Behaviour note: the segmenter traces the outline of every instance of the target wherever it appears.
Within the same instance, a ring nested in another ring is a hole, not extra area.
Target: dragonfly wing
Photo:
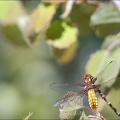
[[[111,90],[111,88],[117,89],[120,89],[120,77],[116,77],[109,80],[110,81],[105,81],[100,84],[100,88],[103,93],[107,95]],[[111,86],[112,86],[113,87],[111,87]]]
[[[62,98],[58,100],[54,103],[53,107],[54,106],[58,106],[59,108],[64,101],[64,99]]]
[[[58,91],[69,92],[67,91],[79,92],[84,88],[82,87],[81,87],[76,84],[66,84],[58,83],[54,83],[50,85],[50,88],[56,91]]]
[[[116,61],[112,61],[106,66],[105,67],[105,68],[92,80],[97,79],[95,83],[97,84],[106,83],[104,82],[108,83],[106,82],[110,81],[112,82],[109,82],[109,85],[114,83],[116,79],[117,74],[118,76],[119,69],[117,65],[117,62]],[[105,84],[106,86],[108,85],[106,84]]]

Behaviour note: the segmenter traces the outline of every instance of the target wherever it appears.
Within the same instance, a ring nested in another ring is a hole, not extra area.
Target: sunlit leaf
[[[40,3],[36,9],[31,13],[29,20],[26,26],[26,30],[25,32],[27,35],[29,39],[28,43],[29,42],[31,44],[38,42],[39,42],[39,41],[42,37],[45,30],[49,25],[51,20],[52,19],[54,14],[55,14],[56,8],[56,6],[52,4],[50,5],[46,5],[42,3]]]
[[[24,13],[25,15],[25,11],[20,1],[0,1],[0,9],[1,7],[0,14],[0,19],[1,25],[0,23],[1,30],[6,39],[10,42],[18,45],[26,45],[26,43],[23,33],[18,24],[18,20],[23,16]]]
[[[86,66],[86,73],[89,73],[94,76],[97,74],[97,70],[99,66],[97,65],[100,65],[101,62],[105,52],[104,50],[100,50],[91,55],[89,60]]]
[[[57,21],[56,21],[53,23],[51,25],[47,30],[46,35],[47,39],[47,43],[52,47],[53,53],[60,63],[64,64],[70,62],[73,58],[75,55],[77,48],[78,45],[77,40],[77,29],[73,27],[69,24],[65,22],[59,20]]]
[[[46,27],[48,27],[49,24],[54,14],[56,9],[55,5],[45,5],[41,3],[42,4],[39,4],[37,8],[31,13],[29,25],[33,28],[31,29],[34,29],[35,32],[39,32],[43,31]]]
[[[106,80],[106,82],[111,79],[113,80],[109,83],[105,83],[107,84],[102,85],[102,88],[109,87],[114,83],[116,79],[112,79],[116,77],[117,77],[118,73],[119,73],[120,63],[120,58],[119,54],[120,52],[120,48],[116,48],[115,50],[108,54],[109,53],[105,50],[100,50],[95,53],[91,55],[91,57],[86,66],[86,72],[89,73],[95,77],[95,76],[101,72],[110,61],[114,61],[114,60],[116,61],[115,64],[114,64],[107,68],[110,68],[106,70],[108,71],[103,72],[101,81],[100,80],[98,81],[96,81],[96,83],[99,82],[98,83],[102,82],[103,81],[105,82]]]
[[[97,8],[97,9],[91,17],[91,25],[94,26],[97,34],[104,37],[104,36],[108,36],[107,35],[115,33],[119,28],[120,26],[120,11],[111,3],[107,4],[105,4]]]
[[[118,53],[120,52],[120,48],[116,48],[115,50],[110,53],[112,54],[107,54],[106,50],[102,49],[98,51],[91,55],[91,56],[86,66],[86,73],[89,73],[93,75],[94,76],[98,74],[96,73],[99,73],[105,66],[106,65],[111,61],[113,60],[117,61],[118,59],[118,63],[120,58]]]
[[[4,23],[8,22],[6,23],[15,22],[18,18],[19,17],[24,14],[24,10],[25,11],[20,1],[0,1],[0,22]]]
[[[55,22],[51,24],[51,25],[47,30],[46,35],[48,44],[56,48],[60,49],[64,49],[70,47],[72,43],[73,45],[74,41],[75,43],[77,39],[77,31],[78,33],[77,29],[71,26],[65,22],[61,21],[55,21]]]
[[[120,40],[120,33],[119,33],[115,35],[110,35],[105,38],[105,40],[102,45],[102,48],[107,48],[111,45],[114,44],[113,48],[114,46],[114,48],[120,46],[120,42],[115,44],[115,41],[120,41],[119,38]]]

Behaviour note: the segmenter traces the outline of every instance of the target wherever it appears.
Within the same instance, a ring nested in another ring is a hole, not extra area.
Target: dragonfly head
[[[87,74],[84,76],[84,80],[86,84],[87,83],[91,82],[93,77],[89,74]]]

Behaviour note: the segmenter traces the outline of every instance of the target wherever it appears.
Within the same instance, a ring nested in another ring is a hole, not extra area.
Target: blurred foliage
[[[92,26],[94,27],[97,34],[104,37],[108,35],[112,34],[119,30],[120,26],[120,13],[116,7],[116,6],[111,3],[107,3],[109,4],[103,4],[102,6],[98,7],[94,13],[91,17],[91,21],[90,21]]]
[[[105,0],[92,1],[88,0],[74,1],[76,0],[70,1],[69,0],[65,2],[61,1],[56,2],[43,0],[44,1],[30,1],[23,0],[19,1],[0,1],[0,69],[0,97],[1,95],[0,104],[0,118],[5,119],[24,118],[24,115],[30,111],[35,113],[30,117],[33,118],[48,119],[58,118],[58,114],[56,109],[52,106],[55,100],[58,99],[59,94],[54,92],[55,91],[50,90],[49,85],[54,82],[63,82],[67,83],[76,82],[83,82],[83,77],[86,72],[95,75],[107,64],[112,60],[116,60],[118,64],[116,69],[117,73],[116,76],[119,73],[120,63],[120,5],[115,3],[114,0],[109,1]],[[102,115],[109,115],[106,110]],[[111,112],[111,116],[118,117],[113,115],[115,113]],[[119,104],[119,100],[114,101],[114,102]]]

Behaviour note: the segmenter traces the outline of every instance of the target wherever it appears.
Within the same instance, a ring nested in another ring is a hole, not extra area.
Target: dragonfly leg
[[[96,82],[97,78],[98,77],[94,78],[93,77],[92,83],[94,84]]]
[[[94,91],[97,92],[98,92],[98,91],[100,87],[100,85],[95,85],[94,87]]]
[[[87,85],[85,84],[77,84],[77,86],[82,86],[83,87]]]
[[[82,91],[78,93],[83,94],[87,95],[87,90],[82,90]]]
[[[97,91],[105,102],[106,102],[117,115],[120,116],[120,112],[109,102],[108,101],[104,94],[99,90],[97,90]]]

